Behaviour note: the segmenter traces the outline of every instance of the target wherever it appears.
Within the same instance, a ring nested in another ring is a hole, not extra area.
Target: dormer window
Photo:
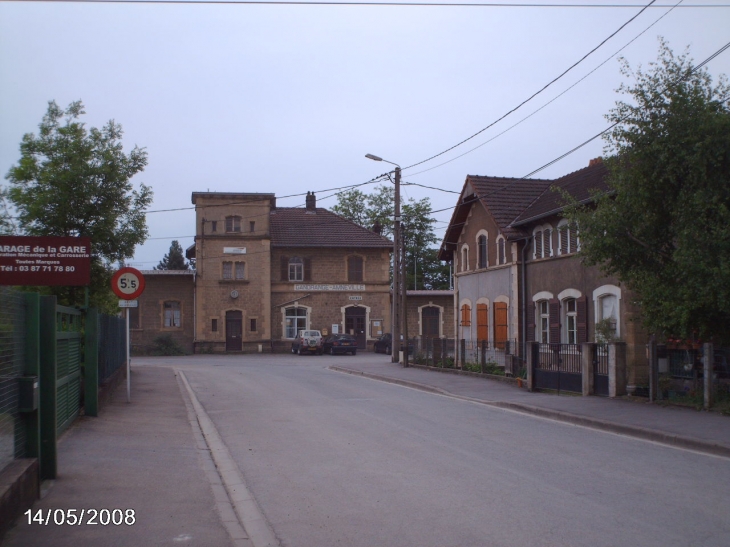
[[[553,256],[552,243],[552,228],[549,224],[535,228],[533,232],[534,242],[533,259],[547,258]]]
[[[567,219],[563,219],[558,226],[559,241],[558,254],[562,255],[577,252],[579,248],[577,229],[576,225],[570,223]]]

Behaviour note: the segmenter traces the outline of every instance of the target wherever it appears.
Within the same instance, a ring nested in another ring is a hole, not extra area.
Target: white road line
[[[187,390],[204,437],[237,516],[255,547],[280,547],[280,544],[253,496],[246,485],[243,476],[219,434],[214,424],[198,400],[185,375],[181,370],[177,370]]]

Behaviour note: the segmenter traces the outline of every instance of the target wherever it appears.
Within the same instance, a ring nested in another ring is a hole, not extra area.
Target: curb
[[[442,389],[419,383],[337,366],[328,366],[330,370],[356,375],[450,397],[466,401],[528,414],[611,433],[623,435],[711,455],[730,458],[730,446],[718,443],[714,443],[680,435],[665,433],[636,426],[627,425],[599,419],[518,403],[499,401],[491,401],[458,395]]]

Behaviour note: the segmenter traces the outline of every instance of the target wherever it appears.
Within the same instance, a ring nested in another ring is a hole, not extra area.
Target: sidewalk
[[[32,515],[50,516],[47,523],[28,522],[28,516],[22,516],[1,543],[8,547],[36,547],[52,545],[56,547],[173,545],[208,546],[240,546],[251,545],[247,539],[232,540],[221,519],[221,485],[213,483],[216,472],[199,431],[191,427],[187,404],[173,369],[165,367],[134,367],[132,375],[132,403],[126,403],[126,388],[121,384],[98,418],[80,417],[59,442],[58,478],[51,484],[45,484],[48,493],[32,507]],[[82,523],[70,526],[68,509],[76,509],[77,518],[85,510]],[[90,508],[98,511],[96,521],[101,524],[91,524]]]
[[[532,393],[510,384],[489,379],[461,375],[418,367],[403,368],[400,364],[367,359],[349,362],[329,368],[337,371],[363,375],[372,378],[457,397],[493,406],[515,410],[565,422],[663,443],[707,453],[730,457],[730,417],[678,407],[665,407],[641,401],[567,395],[560,396],[536,392]]]

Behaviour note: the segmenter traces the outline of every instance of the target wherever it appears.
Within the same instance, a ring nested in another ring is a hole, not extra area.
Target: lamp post
[[[393,291],[392,306],[391,329],[391,362],[399,362],[400,338],[400,326],[401,316],[406,310],[401,308],[401,281],[404,277],[401,272],[400,241],[401,237],[400,230],[401,217],[400,196],[401,167],[399,165],[372,154],[366,154],[365,157],[375,161],[383,161],[391,164],[395,166],[395,199],[394,222],[393,261]]]

